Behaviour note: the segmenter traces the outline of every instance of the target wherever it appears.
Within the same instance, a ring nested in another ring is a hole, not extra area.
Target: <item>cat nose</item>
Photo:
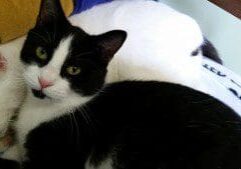
[[[52,82],[45,79],[41,77],[38,78],[41,88],[42,89],[52,86],[53,86],[53,83]]]

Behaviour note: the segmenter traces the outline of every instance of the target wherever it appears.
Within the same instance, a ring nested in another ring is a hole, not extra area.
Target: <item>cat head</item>
[[[60,4],[59,0],[42,0],[40,10],[35,27],[29,31],[29,32],[21,53],[21,59],[25,66],[24,77],[27,84],[34,96],[42,99],[47,98],[55,100],[67,99],[73,95],[88,96],[94,95],[104,84],[107,68],[109,62],[125,41],[127,35],[125,31],[119,30],[115,30],[96,36],[91,36],[79,28],[71,25],[65,16]]]

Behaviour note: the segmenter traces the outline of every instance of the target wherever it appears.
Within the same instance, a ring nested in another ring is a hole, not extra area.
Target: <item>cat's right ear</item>
[[[68,22],[61,5],[60,0],[41,0],[40,8],[39,13],[37,19],[36,25],[38,26],[42,26],[51,23],[55,23],[59,21],[66,21]]]
[[[98,48],[101,54],[103,61],[108,64],[108,63],[112,58],[114,55],[121,47],[125,41],[127,37],[127,32],[126,32],[122,30],[113,30],[106,33],[96,36],[95,35],[95,40]]]

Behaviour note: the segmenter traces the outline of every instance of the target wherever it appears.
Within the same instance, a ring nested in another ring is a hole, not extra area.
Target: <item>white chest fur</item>
[[[91,99],[90,97],[86,97],[74,96],[72,98],[68,98],[68,100],[63,100],[60,102],[53,102],[47,99],[41,100],[37,98],[33,97],[31,93],[29,93],[29,94],[26,101],[22,107],[17,121],[15,126],[17,131],[17,137],[19,142],[19,146],[22,147],[26,140],[26,136],[30,131],[38,126],[42,123],[50,121],[59,117],[66,114],[70,113],[77,107],[85,103]]]

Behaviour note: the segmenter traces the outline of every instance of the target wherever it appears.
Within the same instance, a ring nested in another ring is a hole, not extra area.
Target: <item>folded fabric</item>
[[[218,99],[230,107],[234,110],[241,116],[241,77],[227,68],[222,65],[218,64],[207,58],[203,58],[203,65],[201,77],[201,82],[204,86],[204,88],[202,91],[211,95]]]
[[[113,1],[111,0],[74,0],[74,9],[73,14],[76,14],[88,9],[96,5],[97,5],[104,3]]]
[[[35,23],[40,4],[40,0],[3,0],[1,1],[0,2],[0,43],[4,43],[10,40],[14,39],[23,35],[26,34],[29,29],[32,28]],[[61,0],[62,5],[66,14],[66,15],[70,15],[72,13],[73,9],[73,1],[71,0]]]

